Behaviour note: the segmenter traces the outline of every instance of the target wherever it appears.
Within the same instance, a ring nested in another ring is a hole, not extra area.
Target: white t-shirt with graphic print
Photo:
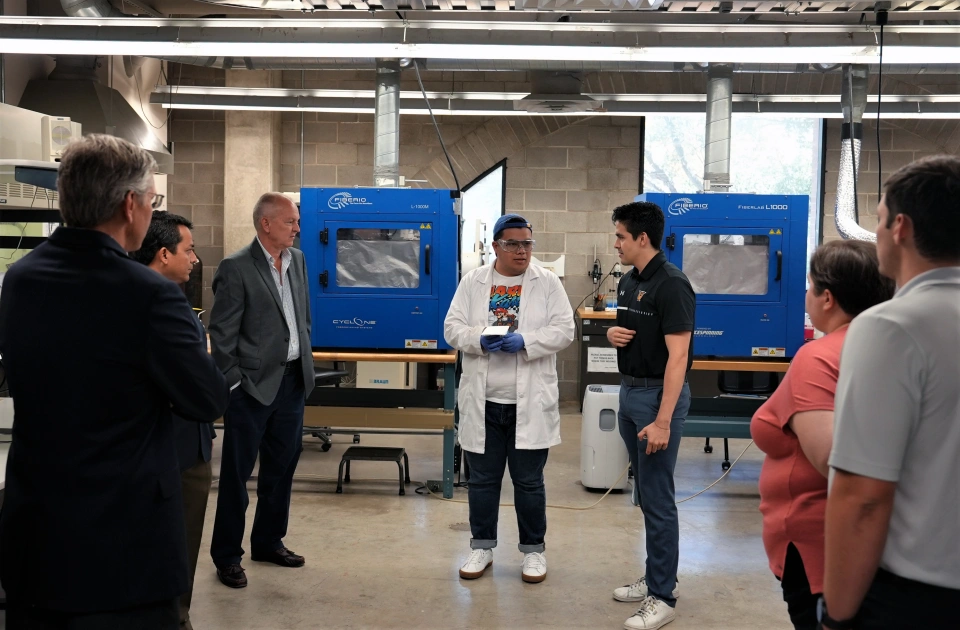
[[[488,313],[488,326],[511,326],[514,332],[519,324],[520,307],[523,279],[523,275],[512,277],[504,277],[494,269],[492,273],[492,279]],[[499,351],[490,354],[485,395],[486,400],[502,404],[516,404],[517,396],[517,354]]]

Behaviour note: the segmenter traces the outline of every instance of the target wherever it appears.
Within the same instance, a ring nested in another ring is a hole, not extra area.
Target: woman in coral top
[[[825,333],[824,337],[808,343],[799,350],[778,389],[753,417],[750,430],[755,443],[766,454],[759,481],[763,519],[763,539],[771,570],[780,581],[791,621],[797,630],[817,629],[816,602],[821,593],[824,568],[824,521],[827,496],[827,461],[832,445],[834,401],[842,346],[848,325],[855,316],[874,305],[891,298],[894,291],[893,283],[879,274],[875,244],[857,241],[834,241],[819,247],[811,259],[806,309],[815,328]]]

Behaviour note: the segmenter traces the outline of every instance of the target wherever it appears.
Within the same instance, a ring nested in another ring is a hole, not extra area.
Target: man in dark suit
[[[212,444],[215,434],[212,425],[185,420],[174,415],[173,420],[175,442],[178,454],[188,553],[189,590],[180,597],[180,627],[184,630],[192,630],[189,613],[206,509],[212,481],[211,456]],[[165,211],[154,211],[150,225],[140,249],[130,254],[131,258],[151,268],[165,278],[179,285],[187,282],[198,260],[195,254],[191,222],[183,217]],[[193,320],[202,339],[207,338],[198,317]]]
[[[0,577],[8,597],[8,627],[91,629],[175,629],[179,626],[178,597],[188,589],[186,545],[179,472],[171,412],[198,422],[211,422],[224,412],[229,396],[226,381],[207,352],[184,294],[175,284],[130,259],[126,252],[139,249],[158,201],[152,174],[157,165],[147,152],[113,136],[89,135],[68,146],[59,169],[60,206],[65,225],[7,272],[0,300],[0,348],[16,412],[7,470],[5,501],[0,519]]]
[[[213,355],[232,389],[227,409],[215,524],[210,551],[220,580],[229,587],[240,588],[248,584],[241,564],[245,514],[249,501],[246,484],[260,455],[257,489],[258,502],[250,539],[252,559],[289,567],[303,567],[305,559],[286,548],[282,540],[286,533],[294,472],[302,449],[303,416],[305,400],[315,385],[311,346],[311,324],[306,265],[303,253],[291,246],[299,232],[299,210],[290,200],[278,193],[266,193],[258,200],[253,213],[257,236],[252,243],[222,261],[213,279],[214,298],[209,329]]]

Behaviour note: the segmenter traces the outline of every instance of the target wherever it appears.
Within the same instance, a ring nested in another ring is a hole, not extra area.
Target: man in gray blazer
[[[251,244],[221,261],[213,280],[214,299],[209,328],[213,356],[232,388],[229,406],[224,416],[225,426],[217,508],[210,552],[222,583],[235,589],[248,585],[241,563],[246,508],[249,502],[246,487],[259,453],[260,463],[257,485],[258,504],[250,538],[252,559],[289,567],[303,567],[305,559],[286,548],[282,539],[286,534],[293,476],[301,452],[304,403],[314,386],[314,369],[311,350],[311,322],[305,259],[302,252],[292,247],[299,230],[299,210],[290,200],[278,193],[266,193],[258,200],[253,213],[257,236]]]

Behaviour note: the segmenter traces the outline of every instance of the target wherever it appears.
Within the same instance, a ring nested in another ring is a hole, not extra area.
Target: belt
[[[298,358],[284,363],[284,375],[288,375],[302,371],[302,367],[301,358]]]
[[[662,387],[664,383],[664,378],[635,377],[627,375],[622,375],[622,384],[633,387],[645,387],[649,388],[656,387]]]

